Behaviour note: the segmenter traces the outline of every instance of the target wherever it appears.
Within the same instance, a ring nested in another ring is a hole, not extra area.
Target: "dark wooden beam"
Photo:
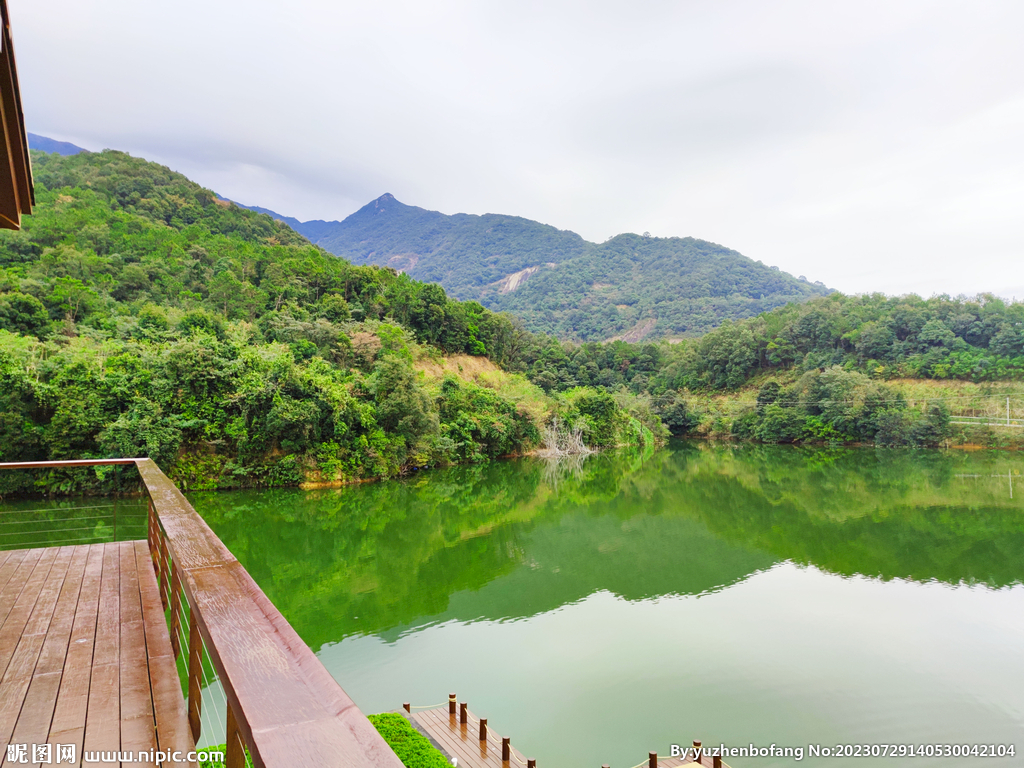
[[[35,200],[27,138],[10,25],[10,20],[6,0],[0,0],[0,131],[3,135],[0,139],[0,228],[21,229],[21,215],[31,214]]]

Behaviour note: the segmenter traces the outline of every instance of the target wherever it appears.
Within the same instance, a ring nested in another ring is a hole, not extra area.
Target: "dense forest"
[[[528,330],[578,341],[598,341],[616,337],[633,339],[700,335],[728,319],[747,318],[790,302],[828,294],[828,288],[799,279],[713,243],[689,238],[663,238],[624,234],[597,245],[571,232],[515,216],[455,214],[451,216],[404,204],[387,193],[340,222],[313,221],[303,222],[255,207],[289,224],[313,242],[354,263],[392,266],[419,280],[439,283],[455,298],[478,301],[496,311],[510,311],[522,319]]]
[[[585,254],[550,269],[541,269],[518,289],[490,299],[490,307],[515,313],[533,330],[576,340],[599,340],[617,336],[632,340],[698,336],[729,320],[745,319],[790,302],[799,302],[830,292],[823,286],[801,281],[722,246],[693,238],[659,238],[625,233],[600,244],[592,244]]]
[[[68,156],[34,153],[38,206],[21,231],[0,234],[0,461],[150,454],[186,488],[275,485],[393,476],[419,467],[476,461],[534,450],[551,423],[581,427],[590,447],[656,442],[665,434],[706,434],[774,442],[874,442],[880,445],[937,445],[953,437],[946,398],[907,397],[905,380],[970,383],[976,389],[1024,378],[1024,305],[986,296],[976,298],[847,296],[836,293],[781,307],[677,343],[575,342],[529,331],[512,315],[492,312],[477,302],[451,300],[440,285],[423,283],[390,269],[339,260],[272,217],[238,207],[161,166],[111,151]],[[39,480],[45,488],[72,490],[97,479],[80,475]],[[29,478],[8,475],[1,492],[29,489]],[[646,243],[624,239],[624,257]]]
[[[422,364],[453,354],[484,356],[512,369],[529,337],[510,318],[492,313],[477,303],[451,301],[440,286],[417,282],[390,269],[353,265],[330,255],[271,217],[240,209],[165,168],[115,151],[67,156],[33,153],[38,206],[21,231],[0,233],[0,461],[150,455],[186,487],[283,484],[390,476],[414,468],[523,452],[536,447],[546,418],[584,425],[592,447],[651,440],[662,430],[655,416],[604,390],[581,388],[550,395],[526,381],[503,380],[516,391],[516,399],[452,374],[432,379],[421,374]],[[29,478],[5,474],[5,490],[25,489]],[[73,477],[66,490],[91,480]],[[42,479],[51,489],[63,481]]]
[[[677,344],[566,344],[549,339],[528,349],[528,374],[533,381],[553,390],[584,385],[627,389],[650,395],[652,406],[672,432],[686,435],[717,414],[693,406],[708,395],[755,389],[748,405],[725,414],[726,422],[702,431],[769,442],[820,441],[850,442],[865,441],[886,445],[938,445],[949,436],[947,401],[925,397],[919,407],[911,407],[901,387],[889,382],[909,379],[972,382],[984,385],[1024,379],[1024,304],[1007,302],[990,295],[975,298],[851,296],[836,293],[803,303],[792,304],[741,322],[727,322],[702,337]]]
[[[624,342],[569,344],[547,337],[537,337],[527,353],[530,377],[549,389],[591,384],[613,387],[623,383],[635,390],[656,393],[679,389],[721,391],[735,390],[768,373],[788,371],[810,372],[835,366],[879,380],[899,378],[976,381],[995,381],[1024,379],[1024,305],[987,295],[971,299],[943,296],[924,299],[915,296],[887,297],[882,295],[850,296],[834,293],[829,296],[783,307],[741,322],[727,322],[698,339],[675,344],[629,344]]]

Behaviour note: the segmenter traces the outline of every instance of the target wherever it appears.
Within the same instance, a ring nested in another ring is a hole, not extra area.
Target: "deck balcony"
[[[71,518],[48,515],[44,526],[28,532],[0,516],[0,742],[16,748],[0,754],[0,764],[81,764],[86,753],[121,753],[122,764],[195,765],[195,744],[226,744],[225,767],[344,766],[348,768],[402,768],[402,763],[269,599],[169,479],[148,458],[1,464],[4,470],[46,470],[121,464],[137,471],[145,497],[137,520],[121,518],[121,531],[135,524],[135,540],[118,540],[116,515],[109,542],[83,543],[80,525],[104,505],[86,501]],[[216,688],[213,679],[223,688],[223,701],[204,701]]]

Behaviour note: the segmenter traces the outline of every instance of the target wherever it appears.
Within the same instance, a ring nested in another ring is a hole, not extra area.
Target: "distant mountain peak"
[[[30,149],[31,149],[68,156],[88,151],[88,150],[68,142],[60,141],[28,132],[27,137]]]
[[[420,210],[413,206],[409,206],[402,203],[390,193],[385,193],[377,198],[369,202],[352,215],[353,217],[366,216],[376,216],[386,212],[413,211]]]
[[[494,311],[509,311],[523,318],[527,328],[577,340],[638,339],[700,335],[724,320],[749,317],[792,301],[801,301],[829,291],[769,268],[723,246],[689,237],[657,238],[624,232],[600,244],[587,242],[577,234],[523,218],[498,214],[445,214],[402,203],[386,192],[341,222],[312,222],[298,225],[297,230],[318,245],[357,264],[389,266],[419,280],[440,283],[454,298],[477,301]]]
[[[787,303],[829,293],[828,289],[768,267],[720,245],[688,237],[659,238],[623,232],[600,244],[587,242],[578,234],[520,217],[497,214],[445,214],[402,203],[388,192],[369,202],[343,221],[300,222],[265,209],[253,208],[284,221],[314,243],[354,263],[388,266],[421,281],[441,283],[453,298],[478,301],[494,311],[509,311],[522,317],[527,328],[578,340],[624,339],[628,341],[699,335],[728,319],[749,317]]]
[[[374,215],[378,215],[384,213],[389,209],[398,206],[405,207],[390,193],[385,193],[373,201]]]

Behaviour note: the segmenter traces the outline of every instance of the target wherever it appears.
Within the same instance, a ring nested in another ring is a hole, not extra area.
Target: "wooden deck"
[[[658,768],[674,768],[685,765],[696,765],[707,766],[707,768],[712,768],[715,766],[721,766],[721,768],[729,768],[724,762],[714,763],[713,758],[703,754],[699,762],[694,760],[692,756],[671,758],[673,757],[659,757],[658,762]]]
[[[31,744],[75,745],[76,765],[83,762],[83,751],[192,751],[194,747],[189,729],[185,705],[147,541],[0,551],[0,745],[26,744],[31,761]],[[57,747],[52,746],[52,763],[57,763]],[[0,753],[0,765],[6,765],[6,750]]]
[[[488,727],[486,742],[479,741],[479,718],[467,710],[467,722],[463,725],[458,714],[450,714],[447,706],[415,711],[408,715],[409,719],[432,739],[450,758],[457,758],[459,768],[525,768],[529,762],[523,754],[510,745],[510,760],[502,761],[502,737]],[[658,757],[657,768],[675,768],[686,765],[714,768],[730,768],[724,763],[704,754],[698,762],[691,755],[683,757]],[[648,768],[649,762],[645,761],[642,768]]]
[[[206,662],[212,665],[226,700],[223,736],[226,768],[246,768],[248,752],[257,767],[286,768],[296,765],[326,768],[403,768],[401,761],[238,561],[154,461],[148,458],[99,459],[0,463],[0,470],[56,470],[104,465],[135,465],[149,501],[147,541],[98,546],[77,555],[77,548],[30,550],[0,555],[0,567],[6,566],[0,586],[0,671],[0,686],[7,686],[6,670],[10,667],[10,688],[0,688],[0,738],[34,736],[47,742],[72,743],[90,751],[182,751],[200,736]],[[175,664],[178,652],[187,670],[187,713]],[[53,645],[53,660],[40,668],[40,651],[30,643]],[[173,631],[168,632],[161,606],[167,606]],[[36,677],[49,670],[48,690]],[[57,742],[56,736],[77,738],[75,742]],[[39,698],[39,715],[31,714]]]
[[[510,761],[502,762],[502,738],[489,727],[486,741],[479,741],[479,718],[469,713],[467,724],[460,724],[458,715],[450,715],[447,707],[415,711],[410,715],[410,719],[433,739],[448,754],[449,758],[457,758],[459,768],[509,768],[516,765],[525,768],[528,759],[512,745],[510,749]]]

